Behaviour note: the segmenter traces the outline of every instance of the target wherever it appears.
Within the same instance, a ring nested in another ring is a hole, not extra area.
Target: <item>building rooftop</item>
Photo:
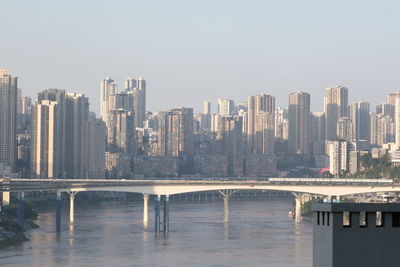
[[[385,212],[400,212],[400,203],[314,203],[311,207],[311,211],[334,212],[342,212],[346,211],[351,212],[374,212],[378,211]]]

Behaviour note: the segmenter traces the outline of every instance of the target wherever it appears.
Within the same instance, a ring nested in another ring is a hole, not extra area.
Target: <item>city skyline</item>
[[[101,97],[101,110],[96,119],[96,113],[90,111],[88,98],[82,93],[53,88],[41,90],[33,101],[19,89],[16,82],[19,78],[10,74],[8,70],[0,69],[3,76],[1,100],[5,109],[2,125],[17,132],[2,134],[16,137],[8,142],[1,141],[1,147],[5,148],[16,141],[17,146],[11,149],[17,156],[16,163],[8,162],[14,156],[2,158],[3,173],[9,168],[32,177],[51,178],[86,178],[95,176],[111,178],[130,178],[163,175],[171,176],[186,175],[215,175],[227,177],[267,177],[273,175],[286,175],[282,163],[291,159],[300,160],[305,167],[323,169],[329,165],[330,176],[356,175],[363,168],[360,163],[361,157],[370,153],[379,157],[389,154],[393,165],[399,158],[400,92],[393,92],[372,110],[369,102],[361,101],[349,102],[350,89],[343,86],[326,87],[322,111],[312,111],[310,105],[311,93],[297,90],[288,94],[288,107],[276,107],[277,98],[273,95],[261,94],[248,96],[246,101],[236,102],[229,98],[217,98],[216,111],[207,100],[203,101],[203,113],[195,113],[192,107],[176,107],[171,109],[146,113],[148,99],[147,80],[142,77],[126,79],[122,87],[111,77],[101,79],[98,93]],[[95,150],[98,155],[90,153]]]

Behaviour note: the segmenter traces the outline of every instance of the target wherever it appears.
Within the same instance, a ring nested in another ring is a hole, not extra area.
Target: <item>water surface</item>
[[[88,208],[75,205],[75,223],[73,227],[69,225],[68,209],[63,211],[62,233],[58,236],[55,232],[55,210],[41,211],[37,222],[41,228],[27,232],[31,240],[20,246],[0,251],[0,265],[9,266],[272,266],[312,266],[312,225],[308,221],[297,225],[288,216],[288,211],[292,209],[293,201],[289,199],[269,199],[245,200],[230,200],[229,223],[223,222],[223,201],[216,201],[205,203],[178,201],[171,201],[170,212],[170,232],[167,237],[162,234],[157,237],[153,231],[153,208],[149,209],[150,219],[149,225],[146,229],[142,223],[142,202],[132,202],[102,205]],[[150,207],[154,207],[154,203],[150,202]]]

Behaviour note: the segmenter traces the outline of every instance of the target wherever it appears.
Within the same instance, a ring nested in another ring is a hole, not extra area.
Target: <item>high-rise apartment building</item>
[[[353,147],[351,143],[347,141],[328,141],[327,147],[328,153],[330,160],[330,172],[336,177],[340,176],[343,172],[345,172],[349,171],[350,165],[350,153],[353,149]]]
[[[312,155],[313,155],[316,166],[323,168],[327,166],[327,159],[325,146],[325,138],[326,140],[325,133],[326,126],[325,119],[325,114],[322,112],[312,112],[311,117],[311,124],[310,128],[311,142]]]
[[[141,77],[140,77],[136,80],[129,78],[126,82],[126,88],[127,92],[132,94],[133,100],[133,106],[135,119],[136,127],[143,127],[143,123],[146,119],[146,80]],[[131,86],[136,86],[134,87]]]
[[[369,138],[370,132],[370,115],[369,117],[370,109],[370,104],[367,102],[360,101],[358,102],[352,103],[350,106],[350,118],[353,124],[353,128],[354,140],[358,141],[363,140],[368,141],[370,137]]]
[[[203,114],[207,115],[211,115],[211,102],[209,101],[204,101],[203,104]]]
[[[382,114],[370,113],[370,139],[369,144],[374,145],[382,146],[387,143],[394,142],[395,128],[395,124],[393,120],[390,116]]]
[[[108,111],[112,110],[123,109],[127,110],[134,111],[133,104],[134,104],[132,91],[127,91],[129,92],[122,92],[110,95],[109,97],[108,104]]]
[[[118,86],[112,78],[108,77],[105,79],[101,80],[101,98],[100,102],[101,106],[101,117],[106,123],[107,124],[108,113],[109,109],[108,110],[109,103],[108,105],[110,95],[115,94],[118,92]]]
[[[279,140],[288,140],[289,136],[289,132],[288,109],[283,108],[281,107],[282,108],[277,108],[275,111],[275,138]]]
[[[274,119],[274,113],[261,111],[256,115],[255,128],[255,139],[254,148],[250,153],[261,154],[274,154],[274,128],[275,124]]]
[[[216,139],[220,149],[219,153],[226,155],[228,160],[227,172],[229,176],[237,176],[243,174],[243,160],[244,150],[242,130],[243,118],[238,116],[220,116],[220,126],[216,135]]]
[[[66,95],[65,90],[57,89],[46,89],[39,93],[38,94],[38,104],[45,100],[47,101],[45,107],[39,106],[38,108],[42,108],[46,109],[41,113],[45,114],[49,113],[48,117],[49,116],[56,116],[48,126],[41,118],[37,118],[35,117],[40,116],[39,113],[33,113],[33,123],[38,123],[42,124],[46,127],[50,127],[48,131],[55,132],[50,134],[56,139],[52,140],[53,145],[49,147],[50,151],[52,148],[54,151],[48,153],[54,153],[54,157],[52,159],[57,161],[53,163],[56,165],[55,177],[60,178],[65,176],[65,147],[66,143],[65,112],[65,99]],[[47,131],[39,131],[38,124],[37,125],[33,125],[32,138],[47,138],[41,136],[47,134]],[[48,101],[52,102],[56,102],[57,105],[48,103]],[[49,178],[51,177],[45,176],[39,176],[45,178]],[[39,145],[36,149],[42,149]],[[33,153],[41,153],[43,152],[38,152],[33,151]],[[35,176],[42,174],[34,173]],[[38,157],[37,160],[41,160]],[[34,154],[32,158],[33,161]]]
[[[86,126],[86,134],[87,138],[86,147],[86,154],[85,163],[86,169],[85,178],[90,178],[94,179],[105,178],[105,159],[106,147],[107,129],[104,121],[96,117],[95,113],[90,113],[88,119]]]
[[[326,116],[326,132],[325,130],[327,140],[337,140],[337,122],[338,118],[343,117],[348,117],[348,88],[340,86],[330,88],[326,88],[326,95],[324,98],[324,112]]]
[[[274,132],[275,124],[274,120],[275,102],[275,98],[269,95],[261,94],[263,95],[250,96],[248,99],[247,126],[247,137],[248,141],[247,144],[249,153],[260,153],[260,151],[264,151],[273,152]],[[269,133],[272,128],[272,140]]]
[[[17,100],[17,134],[25,134],[29,132],[31,127],[31,122],[32,116],[31,112],[32,106],[32,102],[30,97],[20,95]]]
[[[194,140],[193,127],[193,108],[179,108],[164,112],[160,112],[158,116],[158,156],[175,156],[186,155],[191,156],[193,153],[193,144]]]
[[[235,105],[233,100],[223,98],[219,98],[217,99],[218,107],[218,114],[223,116],[234,115],[235,111]]]
[[[67,93],[65,103],[65,126],[66,132],[65,139],[65,167],[66,177],[71,178],[85,178],[86,174],[85,157],[87,145],[86,146],[87,138],[91,138],[86,133],[86,129],[88,121],[89,111],[89,100],[84,94],[72,93]]]
[[[61,111],[59,102],[48,100],[42,100],[35,104],[33,112],[32,139],[32,164],[31,168],[33,177],[48,178],[64,178],[64,167],[63,163],[64,159],[64,148],[60,136],[62,133],[60,130],[62,121],[60,121],[60,115]]]
[[[17,77],[12,76],[6,69],[0,69],[0,162],[1,164],[9,167],[10,171],[15,171],[17,154],[16,139],[17,111]]]
[[[109,124],[107,128],[108,132],[107,141],[108,139],[108,152],[113,153],[120,153],[128,155],[135,155],[136,153],[135,148],[136,150],[135,127],[134,116],[133,112],[128,110],[122,109],[116,110],[110,110],[109,113],[109,119],[108,117]]]
[[[387,98],[388,110],[388,114],[394,121],[395,117],[395,105],[396,99],[400,94],[400,92],[396,92],[394,93],[390,93]]]
[[[309,131],[310,129],[310,94],[303,92],[297,92],[289,94],[289,109],[288,113],[289,123],[289,144],[288,142],[289,149],[292,153],[301,154],[309,154],[310,150],[310,143],[309,145],[310,137]]]
[[[353,123],[351,119],[347,117],[339,117],[337,121],[337,139],[340,140],[345,140],[350,142],[354,141],[354,130]]]
[[[400,94],[398,94],[395,98],[395,138],[396,148],[399,149],[400,149]]]

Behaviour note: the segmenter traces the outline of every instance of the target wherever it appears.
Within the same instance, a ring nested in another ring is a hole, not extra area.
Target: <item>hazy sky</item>
[[[66,1],[44,0],[1,0],[0,5],[0,68],[6,68],[19,77],[19,84],[24,94],[36,97],[38,91],[47,88],[59,88],[74,92],[83,92],[89,96],[93,111],[99,111],[100,79],[112,76],[123,87],[123,81],[129,76],[143,76],[148,82],[148,109],[155,111],[181,106],[194,107],[199,111],[202,101],[224,97],[239,101],[246,100],[249,95],[264,93],[274,95],[279,106],[287,106],[288,93],[299,90],[310,92],[313,111],[321,110],[324,88],[342,84],[350,89],[350,101],[363,100],[376,104],[385,101],[387,93],[400,89],[400,1],[324,1],[278,0],[274,1],[190,0],[137,1],[71,0]]]

